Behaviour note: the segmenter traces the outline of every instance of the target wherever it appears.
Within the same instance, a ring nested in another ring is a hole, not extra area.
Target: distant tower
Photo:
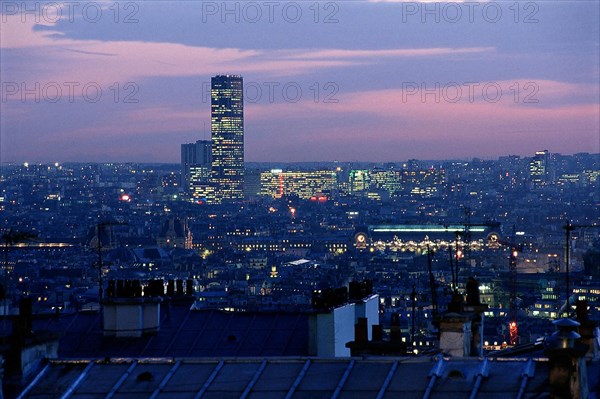
[[[175,248],[192,249],[192,236],[186,219],[180,219],[175,217],[171,217],[165,221],[162,225],[160,233],[157,239],[157,244],[163,248]]]
[[[208,183],[210,176],[212,165],[211,141],[205,140],[200,140],[195,143],[185,144],[181,144],[181,182],[184,192],[188,193],[194,191],[194,185],[200,183]]]
[[[535,155],[530,163],[529,167],[529,171],[531,183],[533,189],[538,189],[544,186],[548,183],[548,169],[549,153],[547,149],[543,151],[537,151]]]
[[[227,75],[219,75],[212,78],[211,83],[211,121],[212,159],[211,182],[214,189],[214,197],[211,201],[217,203],[240,200],[244,199],[244,125],[243,102],[243,80],[241,76]]]

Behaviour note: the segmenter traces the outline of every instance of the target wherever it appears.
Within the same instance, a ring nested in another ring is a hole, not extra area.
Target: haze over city
[[[219,74],[236,74],[245,77],[245,161],[399,161],[410,159],[496,158],[505,154],[530,155],[541,149],[567,154],[600,151],[598,2],[480,3],[434,3],[380,1],[252,3],[179,1],[175,2],[65,3],[31,3],[29,15],[19,2],[2,2],[1,71],[2,79],[1,162],[179,162],[179,144],[210,138],[210,77]]]

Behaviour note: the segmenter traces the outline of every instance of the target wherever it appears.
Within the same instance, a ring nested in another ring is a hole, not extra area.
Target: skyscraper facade
[[[244,124],[243,101],[243,77],[231,75],[219,75],[211,78],[211,121],[212,159],[211,182],[214,189],[214,197],[213,202],[217,203],[240,200],[244,198]]]
[[[182,180],[181,182],[184,192],[188,193],[194,190],[193,183],[208,183],[211,174],[212,166],[212,158],[211,141],[205,140],[199,140],[195,143],[181,144],[181,172]]]

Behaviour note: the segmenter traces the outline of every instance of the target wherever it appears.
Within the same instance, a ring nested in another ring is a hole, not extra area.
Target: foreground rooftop
[[[430,358],[378,358],[370,359],[348,358],[327,359],[276,357],[272,358],[178,359],[160,359],[54,360],[49,362],[20,396],[24,398],[48,398],[65,397],[82,399],[86,398],[268,398],[408,398],[543,398],[550,397],[548,390],[549,363],[546,358],[528,359]],[[600,380],[600,363],[588,362],[587,371],[591,398],[597,397]]]
[[[139,338],[125,338],[105,337],[101,325],[100,315],[96,313],[79,313],[67,315],[58,318],[34,319],[34,329],[55,332],[61,335],[58,353],[61,358],[150,357],[179,357],[296,356],[308,356],[308,315],[301,313],[273,312],[224,312],[216,310],[196,311],[190,310],[188,306],[171,306],[169,312],[162,312],[160,329],[157,334],[145,335]]]

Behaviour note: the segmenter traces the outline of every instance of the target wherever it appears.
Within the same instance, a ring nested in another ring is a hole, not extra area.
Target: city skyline
[[[413,157],[391,160],[339,160],[335,159],[319,160],[287,161],[245,161],[244,164],[253,167],[259,166],[261,164],[274,166],[281,165],[292,165],[345,164],[383,165],[388,164],[402,164],[411,161],[417,161],[423,163],[433,162],[446,163],[458,162],[489,161],[497,161],[509,157],[517,157],[521,159],[534,159],[538,151],[548,151],[549,154],[555,154],[563,156],[575,156],[579,154],[588,154],[594,156],[600,156],[600,151],[582,151],[573,153],[555,152],[544,149],[538,149],[531,153],[522,155],[513,153],[501,154],[497,156],[484,157],[474,154],[470,156],[451,158],[419,158]],[[182,168],[181,154],[182,146],[186,146],[191,144],[195,145],[199,142],[203,143],[211,141],[202,139],[203,140],[197,140],[193,143],[182,143],[178,145],[179,151],[175,160],[166,162],[148,160],[130,161],[126,160],[120,161],[101,160],[95,161],[63,161],[57,160],[33,161],[14,161],[0,162],[0,165],[44,165],[77,164],[136,164],[159,165],[180,165]]]
[[[2,3],[2,78],[0,162],[143,162],[178,163],[180,148],[175,144],[207,139],[210,107],[210,75],[229,73],[245,76],[246,160],[251,162],[348,161],[388,162],[409,159],[493,159],[506,154],[529,156],[542,148],[554,153],[600,152],[598,97],[598,3],[581,2],[531,3],[478,3],[471,9],[460,3],[381,2],[301,3],[298,18],[293,17],[291,3],[280,3],[276,11],[260,10],[261,18],[243,3],[231,2],[231,9],[221,9],[220,2],[198,2],[98,4],[90,2],[85,15],[81,6],[56,18],[57,6],[41,2],[38,11],[19,10],[20,3]],[[97,21],[91,11],[98,5],[102,10]]]
[[[294,1],[0,0],[0,184],[0,398],[109,396],[114,397],[371,397],[434,396],[599,397],[600,353],[600,1],[578,0],[324,0]]]

